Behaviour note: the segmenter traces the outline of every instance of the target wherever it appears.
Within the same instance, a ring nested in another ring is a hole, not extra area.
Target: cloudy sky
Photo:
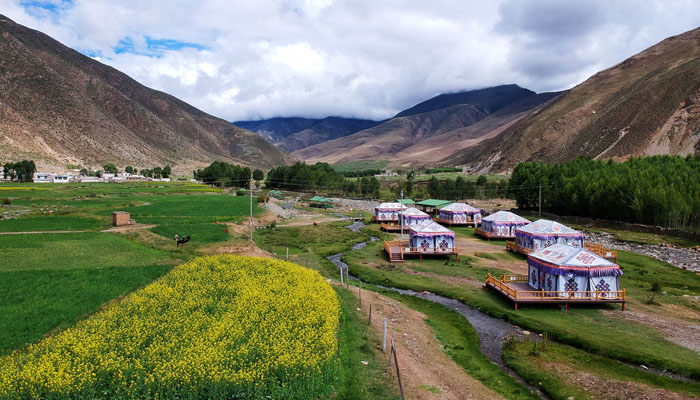
[[[214,115],[230,120],[269,118],[275,116],[321,117],[330,115],[382,119],[437,94],[514,82],[538,92],[569,89],[598,71],[615,64],[665,38],[700,26],[700,2],[693,0],[658,1],[638,0],[531,0],[468,1],[464,0],[200,0],[34,0],[0,0],[0,14],[51,36],[74,49],[117,68],[147,86],[170,93]]]

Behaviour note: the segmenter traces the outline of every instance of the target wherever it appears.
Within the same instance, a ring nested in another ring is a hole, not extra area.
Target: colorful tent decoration
[[[431,220],[427,220],[423,222],[412,226],[409,230],[409,240],[410,246],[413,250],[423,253],[450,253],[454,252],[455,244],[455,236],[454,232]]]
[[[387,203],[382,203],[375,207],[375,216],[377,221],[382,222],[399,222],[399,217],[402,207],[405,211],[408,207],[396,202],[385,202]]]
[[[473,224],[475,228],[481,222],[482,216],[481,210],[473,207],[465,203],[452,203],[443,207],[439,211],[439,221],[443,223],[459,225]]]
[[[597,297],[604,300],[609,296],[608,291],[619,291],[619,277],[623,273],[618,265],[585,249],[564,244],[556,244],[532,253],[528,256],[528,285],[532,288],[549,292],[557,292],[548,295],[569,296],[569,290],[572,297],[580,297],[591,296],[589,292],[599,292]]]
[[[333,201],[329,199],[321,196],[314,196],[309,200],[309,204],[311,207],[322,208],[331,208],[333,207],[332,202]]]
[[[567,244],[576,247],[583,248],[585,236],[583,233],[554,221],[541,219],[516,229],[515,232],[516,245],[530,250],[535,251],[557,244]]]
[[[489,236],[503,238],[515,238],[515,230],[520,227],[530,224],[530,221],[511,212],[507,211],[498,211],[498,212],[482,218],[481,223],[481,230],[489,235]]]
[[[405,209],[402,214],[404,219],[403,224],[405,228],[404,229],[417,225],[425,221],[431,221],[431,216],[415,208],[410,207]]]

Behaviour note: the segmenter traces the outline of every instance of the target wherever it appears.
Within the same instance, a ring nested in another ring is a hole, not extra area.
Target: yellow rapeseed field
[[[118,304],[107,308],[73,327],[29,347],[0,358],[0,398],[233,398],[315,398],[327,391],[328,381],[324,382],[336,361],[339,301],[333,289],[318,273],[289,262],[259,258],[234,256],[214,256],[199,258],[175,268],[166,276],[131,294]]]

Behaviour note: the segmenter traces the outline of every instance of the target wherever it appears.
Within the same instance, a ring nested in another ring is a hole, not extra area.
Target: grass
[[[647,372],[614,360],[588,353],[565,345],[549,342],[544,346],[540,345],[537,352],[532,351],[534,344],[529,341],[510,340],[504,347],[503,357],[506,364],[527,380],[531,384],[540,386],[551,398],[565,399],[572,397],[579,399],[596,399],[600,394],[587,392],[583,385],[571,383],[572,379],[566,380],[568,374],[556,368],[596,375],[601,381],[614,383],[616,381],[634,382],[696,397],[700,397],[700,383],[681,381]]]
[[[379,339],[369,327],[356,309],[358,304],[356,298],[346,290],[336,289],[337,294],[341,299],[341,319],[339,337],[339,356],[342,366],[336,399],[399,399],[397,383],[392,374],[383,374],[386,366],[383,354],[376,346],[372,346],[368,343],[379,343]],[[368,361],[368,366],[363,365],[360,361]]]
[[[158,266],[89,268],[42,270],[0,271],[0,290],[3,300],[0,304],[0,354],[5,354],[14,349],[39,340],[46,332],[62,330],[72,325],[77,321],[98,310],[102,305],[119,296],[124,295],[146,284],[167,272],[171,266],[159,265]]]
[[[105,218],[94,218],[71,215],[48,215],[46,216],[30,216],[13,219],[0,220],[0,232],[20,232],[43,231],[94,231],[109,228],[109,221]]]
[[[50,270],[84,268],[127,267],[144,266],[170,263],[170,258],[164,251],[148,248],[115,234],[101,233],[67,233],[65,234],[32,234],[0,235],[0,258],[3,262],[0,266],[0,271],[40,270]]]
[[[216,243],[225,241],[231,238],[231,234],[223,230],[228,230],[227,226],[222,224],[208,223],[181,223],[177,224],[169,224],[159,225],[151,229],[151,231],[164,237],[169,239],[174,240],[175,235],[184,236],[191,236],[192,243],[203,244]]]
[[[339,163],[331,165],[334,170],[338,172],[350,172],[366,170],[371,169],[385,169],[388,164],[388,162],[384,160],[360,160],[358,161],[354,161]]]
[[[453,360],[471,376],[481,382],[486,386],[507,399],[534,399],[538,398],[513,378],[502,370],[480,351],[478,334],[465,318],[458,313],[437,303],[411,296],[404,296],[385,290],[382,294],[400,301],[415,310],[424,313],[427,317],[426,321],[432,328],[448,356]]]
[[[386,263],[375,269],[363,264],[365,257],[377,259],[378,246],[370,246],[347,255],[343,259],[350,267],[350,273],[369,283],[421,291],[425,290],[462,301],[492,316],[507,320],[526,329],[538,332],[546,332],[555,340],[575,346],[585,350],[627,362],[642,363],[672,370],[695,378],[700,377],[700,356],[664,339],[653,328],[602,314],[597,308],[576,307],[565,313],[558,311],[553,307],[522,307],[520,311],[514,311],[511,303],[495,293],[487,294],[477,287],[451,284],[435,278],[402,273],[401,268]],[[626,272],[621,281],[621,287],[639,287],[630,291],[632,298],[643,300],[647,293],[640,293],[641,287],[649,287],[646,275],[650,277],[667,277],[669,287],[674,289],[669,293],[700,293],[697,287],[699,278],[691,273],[642,256],[621,252],[620,263]],[[644,278],[637,278],[633,270],[635,262],[642,263],[645,273],[638,272]]]

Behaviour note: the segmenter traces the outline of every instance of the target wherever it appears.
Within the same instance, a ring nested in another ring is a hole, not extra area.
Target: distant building
[[[385,170],[383,173],[374,175],[376,177],[396,177],[399,175],[395,172],[392,172],[392,171],[388,169],[389,170]]]
[[[54,174],[53,177],[53,183],[68,183],[72,181],[72,177],[68,175],[64,175]]]
[[[33,178],[33,182],[36,183],[53,183],[53,174],[49,173],[35,172]]]

